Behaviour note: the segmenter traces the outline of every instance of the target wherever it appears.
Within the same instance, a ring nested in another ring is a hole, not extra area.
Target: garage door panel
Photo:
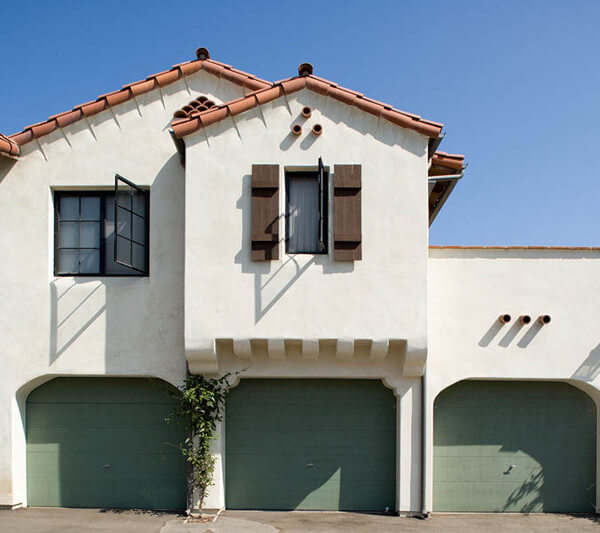
[[[596,444],[596,411],[592,400],[582,391],[564,383],[467,381],[458,384],[440,394],[434,405],[434,511],[523,512],[590,512],[595,501]]]
[[[98,507],[132,507],[170,509],[179,509],[185,507],[186,489],[186,462],[175,445],[186,437],[183,428],[175,424],[166,424],[165,419],[171,412],[174,404],[164,386],[148,379],[60,378],[47,383],[33,392],[27,402],[27,475],[29,504],[35,506]],[[80,396],[84,401],[76,401]]]
[[[298,453],[312,454],[316,447],[324,452],[348,455],[381,454],[387,452],[389,448],[388,442],[395,437],[395,431],[387,432],[370,432],[347,429],[343,430],[334,430],[319,428],[317,432],[313,430],[279,430],[276,425],[264,429],[236,431],[236,438],[232,440],[231,448],[228,448],[228,453],[277,453],[283,450],[293,449]]]
[[[349,428],[367,431],[379,430],[383,422],[387,421],[387,416],[378,411],[378,406],[372,406],[357,408],[347,404],[336,405],[332,402],[327,402],[331,409],[323,411],[314,406],[299,405],[295,403],[283,402],[286,408],[274,412],[271,404],[251,404],[233,407],[231,414],[241,421],[238,429],[245,429],[262,430],[277,427],[283,430],[310,430],[313,426],[327,427],[333,430]],[[350,419],[346,417],[341,417],[337,414],[340,410],[344,412],[352,410],[354,416]],[[263,413],[262,417],[257,417],[257,413]],[[247,422],[251,420],[255,421],[253,423]]]
[[[395,399],[392,392],[376,381],[346,380],[243,380],[238,388],[233,390],[227,404],[226,433],[226,507],[231,508],[262,509],[383,510],[385,506],[394,507],[396,466],[395,451],[396,432],[395,421]]]

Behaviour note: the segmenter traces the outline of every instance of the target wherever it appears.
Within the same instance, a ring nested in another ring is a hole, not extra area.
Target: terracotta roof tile
[[[292,93],[302,89],[307,88],[321,94],[329,96],[349,105],[355,106],[367,112],[385,119],[402,127],[409,128],[434,138],[438,138],[444,125],[426,120],[417,115],[409,114],[368,98],[360,93],[340,87],[336,84],[312,75],[304,75],[290,78],[274,83],[271,87],[258,89],[242,98],[223,104],[217,108],[223,111],[217,115],[214,109],[202,112],[187,120],[183,120],[173,124],[173,130],[176,136],[180,138],[229,115],[236,115],[257,105],[266,103],[283,95]],[[449,160],[454,163],[454,155]]]
[[[0,133],[0,155],[5,155],[11,157],[17,157],[20,153],[20,149],[19,145],[15,141],[8,138]]]
[[[432,158],[432,165],[435,165],[456,170],[462,170],[464,163],[465,156],[461,154],[449,154],[445,152],[440,151],[436,151]]]
[[[318,93],[326,95],[375,115],[401,126],[409,128],[432,137],[438,137],[442,129],[442,124],[423,119],[419,116],[395,109],[389,105],[366,97],[362,94],[342,87],[335,83],[310,74],[294,77],[272,84],[257,77],[199,54],[200,59],[174,65],[170,69],[150,76],[143,80],[124,85],[122,89],[100,95],[96,100],[76,106],[71,110],[55,115],[45,121],[28,126],[21,131],[8,137],[0,136],[0,153],[16,156],[20,153],[19,146],[51,132],[60,127],[64,127],[84,117],[91,116],[113,106],[121,104],[134,97],[174,82],[202,69],[209,73],[242,86],[253,91],[246,96],[219,106],[211,105],[195,105],[194,101],[175,113],[175,118],[181,119],[173,122],[173,128],[177,137],[184,136],[202,127],[220,120],[229,114],[235,115],[248,110],[257,105],[266,103],[283,95],[292,93],[306,87]],[[455,161],[450,155],[449,164]]]
[[[207,98],[206,96],[201,96],[189,102],[186,106],[174,112],[174,118],[188,118],[200,112],[204,111],[213,107],[215,107],[215,103]]]
[[[19,146],[53,131],[59,127],[64,127],[84,117],[91,116],[108,108],[125,102],[133,97],[174,82],[183,77],[203,69],[210,73],[247,88],[253,91],[261,88],[270,87],[270,83],[255,76],[236,69],[223,63],[207,58],[174,65],[171,69],[152,75],[143,80],[138,81],[125,85],[119,90],[100,95],[96,100],[75,106],[73,109],[53,116],[42,122],[25,127],[22,131],[8,137],[2,136],[0,140],[0,153],[16,155],[20,152]]]

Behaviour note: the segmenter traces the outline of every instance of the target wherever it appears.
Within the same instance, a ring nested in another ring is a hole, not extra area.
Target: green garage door
[[[27,403],[27,467],[28,503],[32,506],[44,506],[167,509],[183,509],[186,504],[186,463],[175,445],[185,437],[182,427],[176,423],[166,424],[164,420],[172,410],[174,400],[170,398],[169,387],[166,383],[148,379],[110,378],[57,378],[39,387],[30,394]]]
[[[510,382],[464,381],[445,390],[436,399],[434,409],[434,510],[456,512],[593,512],[596,492],[596,408],[590,397],[580,390],[568,384],[552,382]]]
[[[238,387],[232,390],[227,403],[226,430],[226,507],[230,509],[307,510],[357,510],[382,511],[395,508],[396,452],[396,423],[395,396],[378,380],[243,380]]]

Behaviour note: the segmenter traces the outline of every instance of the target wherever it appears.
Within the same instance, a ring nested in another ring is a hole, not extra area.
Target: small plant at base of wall
[[[227,396],[231,387],[228,378],[239,373],[232,374],[228,373],[219,378],[209,378],[199,375],[188,375],[179,389],[181,394],[177,395],[178,404],[171,415],[166,421],[176,420],[187,425],[188,435],[184,442],[179,443],[178,447],[188,463],[189,469],[188,505],[190,510],[195,508],[202,509],[209,488],[214,482],[213,478],[215,463],[215,458],[210,450],[211,442],[215,439],[216,424],[222,420]],[[194,502],[195,491],[198,496]]]

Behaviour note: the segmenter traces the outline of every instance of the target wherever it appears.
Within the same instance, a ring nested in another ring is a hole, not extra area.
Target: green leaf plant
[[[179,449],[188,462],[188,503],[190,510],[195,508],[202,509],[209,487],[214,484],[214,478],[215,458],[210,449],[212,441],[217,437],[215,433],[218,422],[222,421],[226,399],[231,388],[229,378],[240,373],[227,373],[219,378],[209,378],[199,375],[188,375],[179,389],[180,393],[177,397],[178,402],[167,422],[173,420],[186,424],[187,428],[187,436],[183,442],[178,444]]]

